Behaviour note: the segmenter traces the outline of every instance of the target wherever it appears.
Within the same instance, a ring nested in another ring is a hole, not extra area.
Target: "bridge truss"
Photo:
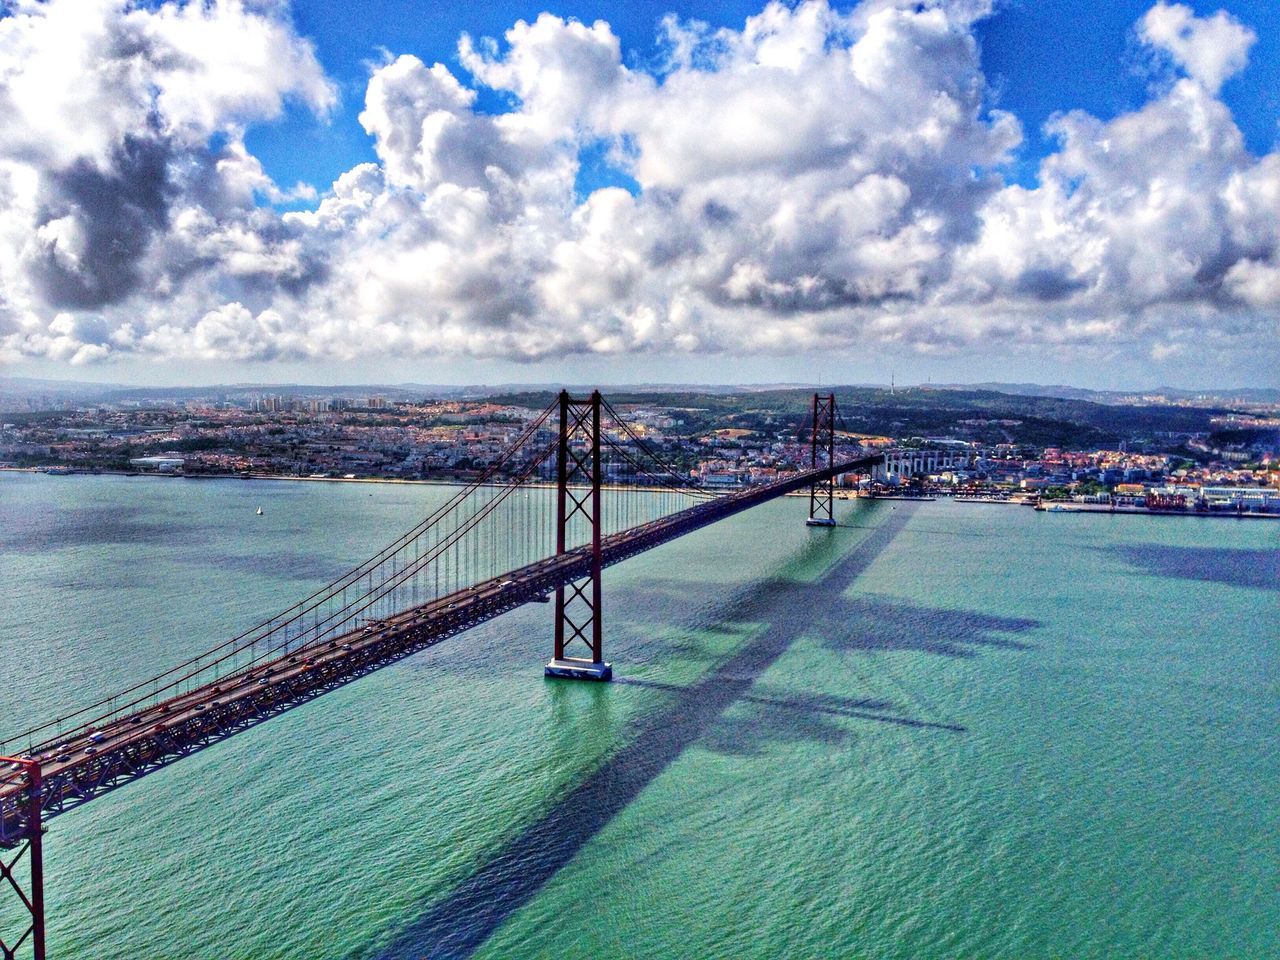
[[[551,405],[513,431],[512,441],[472,480],[402,536],[345,574],[278,614],[156,676],[0,741],[0,782],[0,889],[15,893],[27,926],[6,942],[0,929],[0,960],[16,960],[21,950],[46,960],[42,838],[48,820],[259,723],[526,603],[555,602],[553,657],[544,670],[549,677],[609,680],[613,670],[603,657],[601,579],[603,568],[778,497],[810,488],[810,524],[831,525],[834,478],[883,463],[883,456],[837,451],[835,396],[814,397],[810,470],[730,494],[703,490],[664,456],[664,451],[596,391],[581,399],[562,392]]]

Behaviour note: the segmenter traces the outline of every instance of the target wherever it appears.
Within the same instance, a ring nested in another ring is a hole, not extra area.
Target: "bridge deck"
[[[524,604],[538,601],[559,587],[588,574],[592,558],[589,547],[553,556],[351,631],[335,639],[305,646],[98,727],[83,729],[31,748],[42,771],[41,812],[44,821],[307,701]],[[868,468],[882,458],[876,455],[797,475],[768,485],[715,499],[603,539],[603,563],[608,566],[765,502],[840,474]],[[26,834],[26,781],[19,771],[0,771],[0,846],[11,846]]]

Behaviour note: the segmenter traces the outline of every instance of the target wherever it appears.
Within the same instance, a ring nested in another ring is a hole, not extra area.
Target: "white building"
[[[143,470],[153,470],[159,472],[173,472],[182,468],[185,462],[183,458],[160,456],[148,456],[144,457],[134,458],[129,459],[130,465]]]

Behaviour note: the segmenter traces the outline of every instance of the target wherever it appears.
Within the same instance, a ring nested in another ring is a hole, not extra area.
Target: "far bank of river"
[[[116,477],[173,480],[214,481],[220,480],[309,482],[351,484],[370,484],[404,486],[451,487],[469,486],[475,482],[473,478],[410,479],[382,477],[338,477],[307,475],[281,475],[265,473],[210,473],[188,474],[177,472],[97,469],[83,470],[36,467],[20,467],[0,466],[0,472],[42,475],[58,477]],[[668,487],[627,484],[623,485],[604,483],[601,489],[610,490],[623,489],[636,492],[657,493],[672,493],[673,489]],[[524,487],[554,489],[556,484],[550,481],[525,481]],[[702,488],[691,487],[689,492],[706,493]],[[506,486],[499,483],[488,483],[483,486]]]
[[[474,481],[464,478],[412,479],[381,477],[290,475],[262,473],[187,474],[179,472],[64,469],[60,468],[0,466],[0,472],[62,476],[109,476],[156,479],[276,481],[413,486],[464,486]],[[1139,506],[1095,504],[1055,501],[1037,503],[1033,500],[963,497],[951,496],[942,491],[943,498],[958,503],[987,505],[992,504],[1032,507],[1039,513],[1079,513],[1134,516],[1187,517],[1229,519],[1263,519],[1280,520],[1280,513],[1260,511],[1150,509]],[[842,500],[861,499],[927,502],[936,499],[932,494],[924,497],[890,494],[874,494],[837,489],[835,497]],[[604,488],[660,493],[670,492],[670,488],[645,486],[604,484]],[[554,488],[553,482],[530,482],[526,486]],[[810,494],[804,490],[786,494],[790,497],[807,498]],[[745,488],[726,488],[721,492],[736,492]]]

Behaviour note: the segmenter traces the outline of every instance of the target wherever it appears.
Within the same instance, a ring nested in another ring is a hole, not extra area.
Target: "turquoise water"
[[[52,821],[46,844],[52,958],[129,958],[708,957],[1280,957],[1280,522],[1048,515],[1006,506],[857,502],[840,505],[838,529],[804,528],[805,500],[777,501],[608,570],[606,650],[619,679],[608,686],[543,680],[552,612],[532,605],[360,681]],[[0,475],[0,735],[179,660],[300,596],[400,532],[445,495],[439,487]],[[0,896],[0,920],[13,917],[11,897]]]

